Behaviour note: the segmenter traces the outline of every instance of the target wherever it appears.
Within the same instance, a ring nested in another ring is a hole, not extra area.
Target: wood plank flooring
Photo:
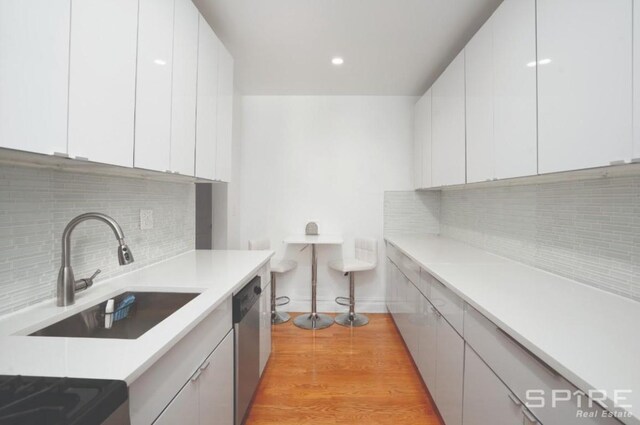
[[[336,325],[317,331],[310,331],[297,328],[291,322],[273,327],[273,349],[247,421],[247,425],[288,424],[302,425],[307,424],[321,425],[344,424],[354,425],[397,424],[413,424],[442,425],[429,396],[390,316],[386,314],[369,314],[370,324],[364,327],[351,329]]]

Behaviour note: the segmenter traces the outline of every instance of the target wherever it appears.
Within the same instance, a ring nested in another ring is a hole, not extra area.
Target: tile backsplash
[[[67,223],[78,214],[92,211],[104,213],[114,218],[122,228],[135,260],[131,265],[119,267],[116,254],[117,243],[111,229],[102,223],[95,221],[82,222],[74,231],[72,237],[72,263],[76,278],[86,277],[99,268],[103,271],[96,280],[96,284],[103,280],[193,249],[195,244],[195,185],[191,183],[164,182],[132,178],[105,176],[0,164],[0,315],[8,313],[55,296],[55,285],[60,264],[62,232]],[[140,209],[153,210],[153,229],[140,230]]]
[[[467,189],[443,191],[441,197],[441,234],[536,267],[640,301],[640,176],[632,176],[505,187]]]
[[[384,193],[384,235],[420,234],[439,233],[440,229],[440,192],[436,191],[425,192],[413,191],[388,191]]]
[[[439,191],[421,192],[385,192],[385,235],[438,233],[514,260],[587,284],[640,301],[640,176],[626,176],[585,180],[506,186],[472,187]]]

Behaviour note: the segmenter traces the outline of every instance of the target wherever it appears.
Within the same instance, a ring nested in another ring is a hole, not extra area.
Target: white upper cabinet
[[[494,160],[494,90],[493,31],[492,16],[475,35],[465,48],[466,108],[466,126],[467,130],[466,143],[467,177],[467,183],[489,180],[495,177]]]
[[[135,134],[135,150],[134,163],[135,167],[161,171],[170,170],[170,154],[172,67],[174,0],[139,0],[137,73],[136,86]]]
[[[535,17],[535,0],[505,0],[465,48],[466,84],[467,163],[467,183],[532,175],[537,174],[536,72]]]
[[[217,115],[216,160],[216,179],[222,181],[227,182],[231,182],[232,143],[233,113],[234,79],[234,65],[233,58],[224,45],[220,42],[218,73],[218,85],[217,94],[218,98]]]
[[[0,5],[0,146],[3,147],[47,154],[67,153],[67,113],[70,17],[71,5],[69,0],[1,0]]]
[[[424,122],[423,126],[424,130],[424,136],[422,146],[422,188],[430,188],[433,186],[432,177],[432,91],[430,88],[423,97],[424,101],[422,118]]]
[[[191,0],[175,0],[173,52],[172,101],[171,112],[171,143],[170,170],[185,175],[194,176],[195,167],[196,113],[196,100],[198,53],[198,36],[199,12]]]
[[[432,186],[431,175],[431,147],[432,131],[431,126],[432,116],[432,101],[431,88],[418,100],[414,107],[414,149],[413,153],[414,169],[414,189],[430,188]]]
[[[634,0],[633,7],[633,25],[634,29],[633,34],[634,37],[633,42],[633,80],[634,96],[633,107],[634,115],[633,119],[634,123],[633,138],[633,158],[634,162],[640,162],[640,0]]]
[[[214,180],[216,176],[215,170],[216,162],[217,110],[218,67],[220,44],[217,36],[200,14],[199,24],[198,66],[197,97],[196,138],[196,177]]]
[[[536,46],[536,33],[535,0],[505,0],[499,7],[491,19],[493,34],[493,70],[494,102],[493,106],[494,126],[494,178],[498,179],[537,175],[537,127]]]
[[[92,161],[129,167],[133,166],[136,59],[138,12],[138,1],[126,0],[72,0],[70,73],[69,80],[69,116],[68,153],[74,157],[86,158]]]
[[[425,98],[421,97],[416,103],[413,110],[414,120],[413,143],[413,183],[414,189],[418,189],[422,188],[423,176],[423,171],[422,154],[424,134],[424,104]]]
[[[449,65],[432,87],[432,178],[433,186],[442,186],[464,184],[466,179],[465,148],[465,86],[464,51],[462,51]]]
[[[632,158],[632,0],[537,0],[538,88],[539,173],[546,173],[602,166]]]

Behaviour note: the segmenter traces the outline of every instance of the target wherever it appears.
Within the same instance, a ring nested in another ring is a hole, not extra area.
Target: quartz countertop
[[[631,390],[632,394],[624,394],[630,407],[626,409],[634,418],[620,418],[625,423],[640,425],[640,303],[536,268],[501,257],[445,237],[434,235],[421,237],[407,236],[388,236],[387,240],[472,306],[557,371],[582,391],[595,390],[605,391],[609,399],[607,405],[613,406],[614,390]]]
[[[0,375],[14,375],[51,376],[123,380],[130,384],[216,308],[257,274],[273,255],[273,251],[238,251],[194,250],[172,258],[96,284],[86,291],[76,294],[76,302],[73,306],[57,307],[54,299],[30,307],[4,317],[0,321]],[[180,309],[138,338],[132,340],[25,336],[30,333],[54,323],[126,291],[193,292],[201,294]]]

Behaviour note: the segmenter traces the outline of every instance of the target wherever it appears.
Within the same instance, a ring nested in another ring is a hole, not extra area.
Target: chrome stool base
[[[304,329],[311,330],[315,330],[327,328],[331,326],[334,322],[334,318],[326,314],[312,313],[307,313],[300,315],[294,319],[294,324],[299,327]]]
[[[368,316],[361,314],[356,314],[352,315],[348,313],[343,313],[345,314],[340,314],[336,316],[335,321],[338,325],[349,327],[359,327],[367,325],[369,322]]]
[[[272,314],[272,323],[273,325],[277,325],[288,322],[291,318],[289,314],[284,312],[276,312]]]

